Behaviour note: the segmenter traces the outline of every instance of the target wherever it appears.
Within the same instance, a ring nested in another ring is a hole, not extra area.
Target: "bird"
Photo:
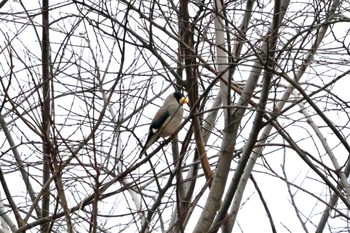
[[[188,103],[186,97],[180,92],[174,92],[167,97],[164,102],[163,106],[161,106],[153,118],[148,132],[148,136],[145,144],[143,148],[140,153],[140,159],[148,148],[161,137],[165,138],[166,137],[173,135],[180,125],[182,121],[183,115],[183,105]]]

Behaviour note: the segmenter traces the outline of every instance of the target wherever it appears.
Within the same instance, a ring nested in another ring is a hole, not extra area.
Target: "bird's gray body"
[[[161,128],[159,129],[151,129],[153,130],[157,130],[152,133],[154,133],[159,130],[159,132],[158,136],[161,137],[166,137],[170,136],[174,133],[181,123],[183,117],[183,113],[184,111],[182,105],[180,105],[178,101],[171,95],[169,96],[168,96],[164,103],[164,104],[158,111],[154,117],[151,124],[152,124],[161,118],[161,116],[167,112],[169,116],[167,118],[162,124]]]
[[[140,157],[144,154],[148,147],[154,143],[159,137],[165,137],[172,136],[181,124],[183,116],[184,111],[182,105],[187,102],[186,98],[179,92],[174,92],[176,93],[171,94],[166,98],[162,107],[158,110],[153,119],[151,123],[146,143],[141,152]]]

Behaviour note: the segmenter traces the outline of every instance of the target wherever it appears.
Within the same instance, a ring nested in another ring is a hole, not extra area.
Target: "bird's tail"
[[[140,160],[141,159],[143,155],[144,154],[145,154],[147,149],[156,141],[160,138],[159,137],[158,134],[154,134],[149,136],[147,140],[139,155]]]

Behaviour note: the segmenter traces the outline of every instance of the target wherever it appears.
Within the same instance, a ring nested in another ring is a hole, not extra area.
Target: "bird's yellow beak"
[[[188,102],[188,100],[184,97],[183,96],[180,100],[180,102],[183,106],[183,104],[187,104]]]

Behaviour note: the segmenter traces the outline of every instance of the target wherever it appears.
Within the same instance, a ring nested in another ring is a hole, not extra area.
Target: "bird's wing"
[[[168,121],[172,118],[171,117],[168,111],[158,111],[153,120],[150,126],[147,139],[145,145],[140,153],[140,157],[145,153],[149,146],[153,144],[159,138],[159,134],[162,128],[162,126],[167,125]]]
[[[151,124],[150,129],[151,129],[153,133],[155,133],[162,128],[162,127],[168,119],[170,116],[170,115],[169,111],[165,111],[161,112],[159,111],[160,114],[156,114],[156,115],[153,120]]]

